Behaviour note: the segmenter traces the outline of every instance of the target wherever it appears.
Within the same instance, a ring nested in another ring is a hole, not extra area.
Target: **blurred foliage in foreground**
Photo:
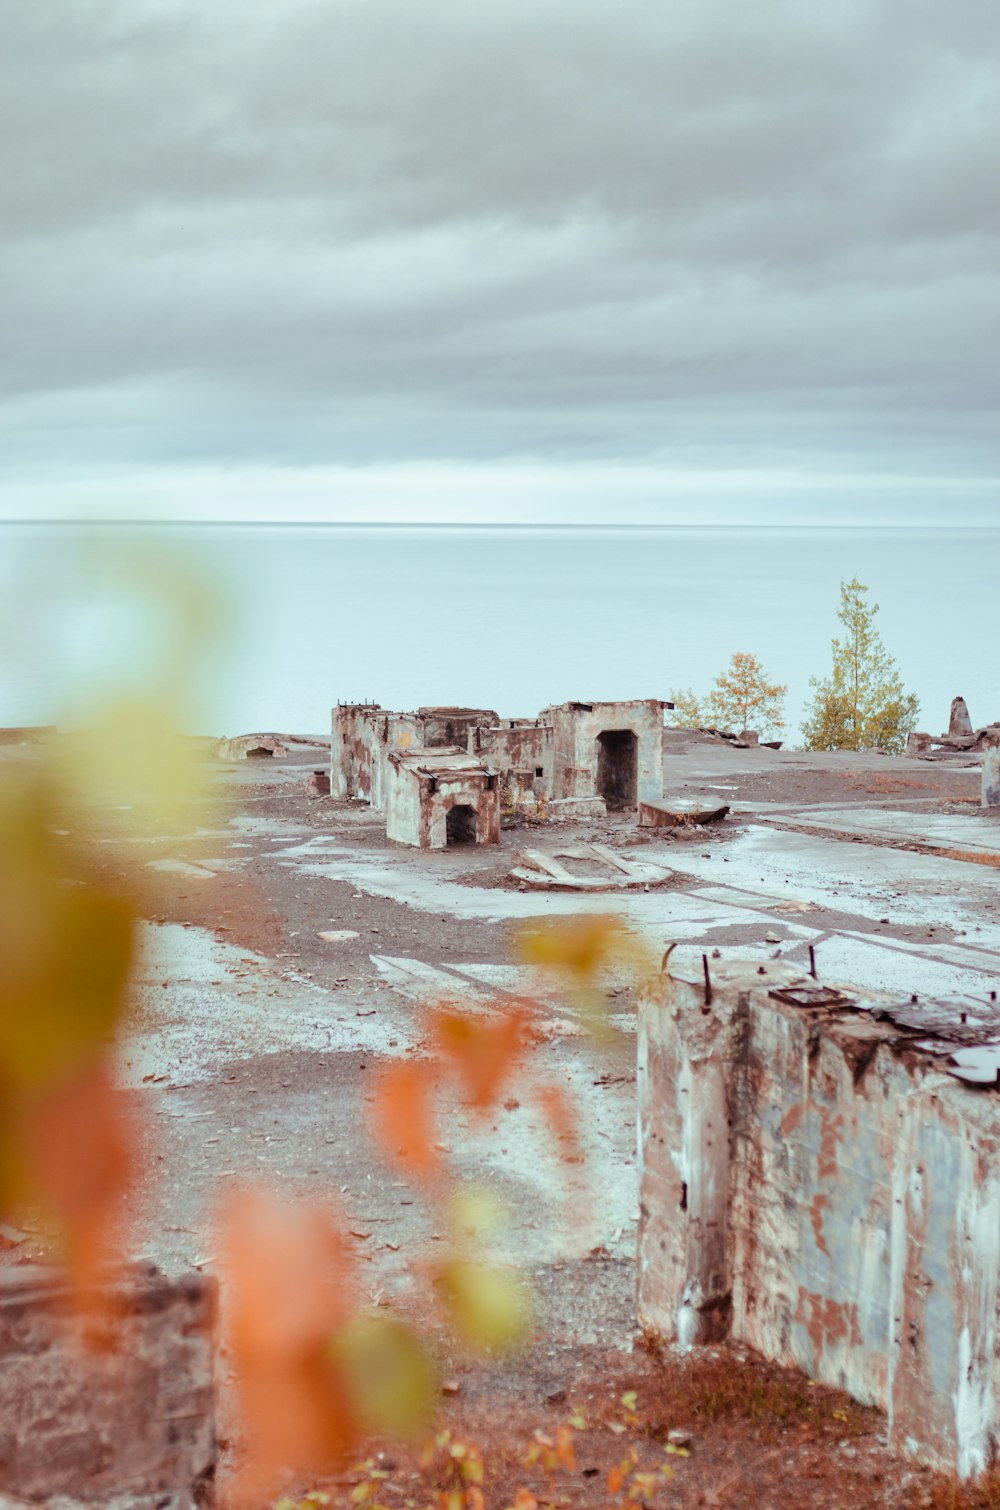
[[[119,696],[111,685],[89,733],[59,739],[32,758],[0,763],[0,1220],[31,1223],[65,1261],[82,1307],[93,1307],[107,1278],[133,1251],[126,1217],[150,1171],[139,1159],[150,1132],[137,1121],[142,1094],[125,1095],[116,1085],[116,1047],[126,1029],[142,894],[129,844],[114,845],[124,808],[131,841],[170,823],[182,829],[203,797],[190,745],[174,733],[193,644],[214,620],[200,588],[183,573],[156,572],[146,560],[134,563],[137,580],[155,586],[169,612],[144,694]],[[342,1215],[329,1204],[294,1202],[248,1183],[217,1210],[219,1265],[245,1448],[234,1498],[259,1504],[289,1463],[301,1474],[332,1470],[371,1433],[409,1438],[427,1429],[441,1395],[431,1347],[412,1325],[363,1298]],[[455,1339],[467,1347],[498,1356],[526,1340],[532,1325],[532,1298],[518,1274],[491,1256],[490,1243],[503,1226],[503,1212],[491,1197],[456,1183],[439,1130],[442,1117],[457,1118],[489,1137],[489,1119],[501,1097],[515,1090],[535,1105],[554,1157],[581,1162],[579,1130],[565,1083],[533,1074],[528,1061],[533,1039],[530,1004],[497,1003],[489,1015],[444,1002],[427,1012],[424,1055],[386,1065],[380,1074],[372,1132],[388,1161],[415,1183],[452,1237],[439,1262],[412,1268]],[[601,1028],[606,974],[646,968],[629,933],[613,919],[589,916],[520,939],[520,956],[555,983],[591,1030]],[[450,1443],[448,1463],[458,1464],[451,1493],[482,1504],[476,1474]],[[114,1342],[113,1320],[94,1334]]]

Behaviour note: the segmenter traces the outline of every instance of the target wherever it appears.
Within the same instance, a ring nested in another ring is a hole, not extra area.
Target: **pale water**
[[[788,739],[795,740],[811,674],[827,672],[841,577],[859,576],[882,607],[876,624],[922,708],[919,726],[936,733],[946,726],[951,696],[964,694],[975,723],[1000,718],[997,586],[1000,579],[1000,529],[414,527],[231,525],[171,527],[0,524],[0,724],[83,723],[110,682],[141,690],[167,669],[181,672],[189,695],[185,715],[189,728],[219,734],[259,728],[322,733],[336,700],[374,699],[391,708],[448,702],[494,707],[503,715],[532,715],[552,700],[668,696],[678,686],[704,692],[735,649],[756,653],[774,679],[788,683]],[[202,586],[191,602],[216,601],[216,624],[198,626],[169,663],[171,597],[193,573]]]

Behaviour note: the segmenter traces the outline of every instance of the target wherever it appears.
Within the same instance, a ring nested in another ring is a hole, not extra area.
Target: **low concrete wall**
[[[731,1337],[887,1411],[893,1447],[966,1477],[992,1463],[1000,1440],[998,1338],[1000,1263],[1000,1090],[971,1088],[944,1071],[945,1058],[914,1048],[918,1038],[877,1014],[892,1007],[889,998],[852,990],[853,1006],[821,1008],[778,1002],[768,992],[812,981],[785,963],[711,960],[709,993],[700,972],[677,971],[649,990],[639,1010],[638,1086],[641,1177],[637,1307],[643,1325],[685,1346]]]
[[[108,1287],[107,1296],[116,1307],[112,1332],[116,1352],[85,1352],[81,1346],[82,1322],[71,1310],[64,1278],[58,1271],[22,1266],[0,1271],[0,1503],[7,1505],[65,1496],[68,1502],[146,1510],[167,1504],[173,1510],[211,1503],[215,1462],[213,1357],[216,1298],[214,1282],[198,1274],[170,1280],[154,1271],[131,1275]]]

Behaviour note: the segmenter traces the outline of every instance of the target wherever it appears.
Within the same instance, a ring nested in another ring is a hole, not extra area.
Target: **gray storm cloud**
[[[758,5],[510,0],[494,8],[442,0],[298,0],[188,1],[3,0],[0,104],[0,428],[11,481],[55,465],[66,479],[110,468],[279,467],[519,461],[753,470],[995,479],[998,457],[1000,22],[993,0]]]

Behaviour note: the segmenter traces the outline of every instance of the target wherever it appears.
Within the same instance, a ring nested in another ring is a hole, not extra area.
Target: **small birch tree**
[[[744,652],[735,652],[727,669],[720,673],[708,698],[707,706],[710,717],[716,725],[739,732],[752,728],[760,734],[779,733],[784,727],[784,700],[788,686],[769,682],[763,666],[754,655]]]
[[[670,701],[674,703],[673,724],[678,727],[701,728],[704,721],[698,696],[690,688],[671,690]]]
[[[816,750],[857,750],[870,746],[901,754],[911,731],[915,728],[920,705],[915,695],[906,693],[894,659],[887,651],[874,624],[879,605],[867,603],[868,588],[855,577],[849,582],[841,582],[838,618],[844,627],[844,636],[832,640],[833,668],[827,679],[810,678],[814,693],[803,727],[806,748]]]

